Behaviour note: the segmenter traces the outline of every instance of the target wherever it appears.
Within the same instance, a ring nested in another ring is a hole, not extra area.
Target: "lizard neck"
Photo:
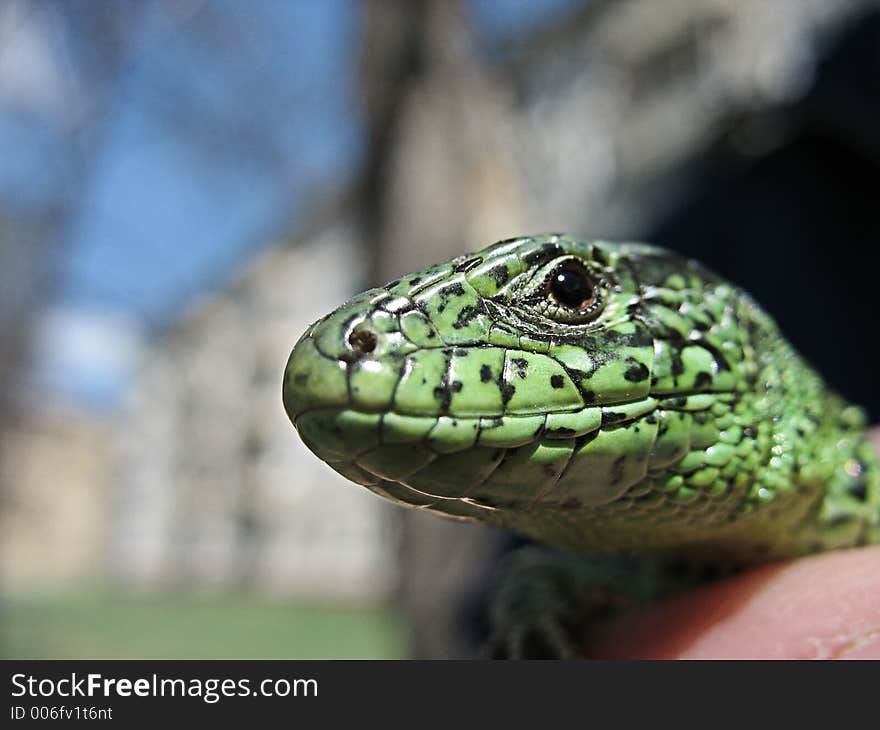
[[[756,391],[755,412],[768,414],[763,435],[759,434],[763,466],[757,473],[758,484],[751,494],[761,500],[761,489],[772,489],[773,499],[781,498],[778,505],[769,504],[765,507],[769,521],[758,528],[771,538],[769,553],[775,557],[793,556],[823,550],[861,545],[880,541],[880,466],[868,435],[865,413],[828,389],[820,378],[779,334],[774,323],[761,322],[754,334],[756,348],[763,353]]]

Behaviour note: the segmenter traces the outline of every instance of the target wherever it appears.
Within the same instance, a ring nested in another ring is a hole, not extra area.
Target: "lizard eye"
[[[544,279],[543,290],[543,305],[539,307],[544,315],[560,323],[571,324],[585,323],[594,319],[603,310],[602,283],[578,258],[569,258],[555,264],[549,271]]]
[[[532,313],[561,324],[573,325],[586,324],[594,320],[602,311],[605,305],[604,293],[608,287],[608,282],[602,273],[576,256],[570,255],[548,263],[535,272],[520,292],[518,302]]]
[[[577,261],[569,260],[560,265],[553,270],[548,278],[547,294],[551,300],[561,307],[581,313],[590,308],[595,302],[597,295],[597,289],[595,284],[587,273]]]

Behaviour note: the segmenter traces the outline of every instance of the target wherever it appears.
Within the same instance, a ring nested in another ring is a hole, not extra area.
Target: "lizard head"
[[[307,446],[337,471],[389,499],[452,516],[510,526],[551,542],[599,547],[639,544],[650,534],[674,542],[694,510],[710,511],[737,490],[733,444],[741,440],[744,426],[732,416],[737,389],[754,368],[744,328],[737,325],[739,292],[696,264],[651,245],[582,241],[561,234],[504,240],[480,252],[429,267],[359,295],[308,328],[293,349],[284,374],[283,406]],[[667,515],[670,528],[639,532],[639,524]]]

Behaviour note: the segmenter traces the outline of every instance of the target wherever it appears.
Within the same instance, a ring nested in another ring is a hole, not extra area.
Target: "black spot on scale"
[[[527,359],[521,358],[511,358],[511,362],[516,369],[516,375],[523,379],[527,377],[528,363]]]
[[[592,249],[592,257],[593,261],[594,261],[602,266],[607,266],[609,263],[604,251],[600,248],[594,245]]]
[[[712,382],[712,377],[708,372],[702,371],[696,374],[694,381],[694,388],[701,388],[711,384]]]
[[[439,402],[443,413],[448,412],[451,400],[453,394],[461,391],[463,386],[461,381],[455,380],[449,383],[445,382],[433,390],[433,395]]]
[[[501,381],[503,382],[499,382],[499,387],[502,399],[502,404],[505,408],[507,404],[513,396],[515,392],[515,387],[511,384]]]
[[[568,366],[564,363],[557,360],[571,380],[579,387],[587,380],[593,376],[598,369],[604,363],[601,359],[601,357],[597,357],[588,371]]]
[[[422,281],[422,277],[421,277],[416,276],[409,280],[409,285],[411,286],[415,286],[421,282]]]
[[[460,329],[467,326],[474,319],[482,313],[480,306],[470,305],[462,308],[457,316],[456,320],[452,324],[453,329]]]
[[[510,277],[510,272],[507,266],[502,264],[494,267],[487,272],[495,281],[498,287],[502,286],[508,282]]]
[[[309,376],[307,373],[301,373],[294,376],[294,381],[297,385],[304,386],[308,380]]]
[[[571,436],[576,433],[575,429],[567,427],[556,427],[558,428],[549,429],[545,432],[548,434],[551,434],[555,436]]]
[[[550,382],[551,386],[555,389],[559,389],[564,387],[564,380],[563,376],[559,374],[555,374],[550,377]]]
[[[582,502],[578,499],[574,497],[570,497],[563,502],[560,506],[564,509],[577,509],[582,507]]]
[[[619,424],[627,420],[628,416],[626,413],[609,411],[602,411],[601,427],[605,428]]]
[[[676,377],[681,375],[684,371],[684,365],[680,354],[677,350],[672,353],[671,371],[672,375]]]
[[[401,280],[400,279],[396,279],[386,283],[383,287],[385,289],[391,289],[395,287],[399,284]]]
[[[439,290],[438,295],[444,300],[445,300],[453,296],[462,296],[466,293],[463,286],[459,281]]]
[[[545,243],[539,248],[525,255],[523,259],[527,266],[531,267],[537,265],[542,264],[562,254],[562,249],[556,244]]]
[[[480,369],[480,380],[484,383],[489,382],[492,378],[492,373],[490,365],[483,364]]]
[[[650,374],[649,369],[642,363],[637,361],[629,357],[628,362],[634,363],[624,372],[624,377],[627,381],[635,383],[644,381]]]
[[[453,350],[453,354],[456,356],[461,357],[465,357],[469,355],[469,351],[467,349],[461,348],[457,348]]]
[[[638,326],[634,332],[628,333],[622,333],[611,331],[607,331],[604,336],[609,344],[625,347],[631,347],[635,348],[644,347],[653,347],[654,342],[654,338],[646,326]]]

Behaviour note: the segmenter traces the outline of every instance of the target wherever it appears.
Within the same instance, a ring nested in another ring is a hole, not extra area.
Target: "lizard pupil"
[[[593,285],[585,273],[579,270],[567,267],[556,271],[551,278],[549,293],[553,299],[560,305],[573,310],[580,310],[591,304],[595,294]]]

